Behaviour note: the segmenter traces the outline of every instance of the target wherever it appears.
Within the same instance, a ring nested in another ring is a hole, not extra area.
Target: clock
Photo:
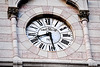
[[[42,50],[49,51],[60,51],[66,49],[73,43],[73,38],[74,40],[72,31],[71,29],[65,21],[63,21],[59,18],[52,17],[48,16],[50,17],[43,16],[39,18],[35,18],[34,20],[30,20],[32,21],[27,25],[26,30],[26,34],[28,38],[35,47],[37,47]]]

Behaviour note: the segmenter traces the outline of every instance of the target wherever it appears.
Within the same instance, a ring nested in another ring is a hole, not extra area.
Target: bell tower
[[[99,41],[100,38],[99,31],[100,20],[99,15],[99,10],[100,4],[99,6],[99,1],[92,0],[2,0],[1,2],[0,0],[0,10],[0,30],[1,28],[0,35],[1,35],[0,40],[0,66],[3,67],[99,67],[100,65],[99,60],[100,62],[100,57],[99,55],[100,51],[99,46],[100,42]],[[5,7],[3,8],[1,8],[1,7]]]

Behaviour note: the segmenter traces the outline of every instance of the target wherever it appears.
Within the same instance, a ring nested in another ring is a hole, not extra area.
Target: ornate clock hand
[[[49,33],[45,33],[47,34],[37,35],[38,38],[42,36],[49,36]]]
[[[52,37],[52,33],[50,32],[48,32],[50,37],[53,48],[55,51],[55,49]]]

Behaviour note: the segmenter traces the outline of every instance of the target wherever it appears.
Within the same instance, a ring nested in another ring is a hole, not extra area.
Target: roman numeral
[[[61,42],[64,44],[68,45],[69,43],[69,42],[63,39],[62,40]]]
[[[61,49],[64,49],[59,45],[57,46]]]
[[[29,36],[35,36],[37,34],[35,33],[28,33]]]
[[[36,37],[30,41],[34,44],[38,43],[38,38]]]
[[[30,25],[31,28],[38,29],[38,28],[31,26]]]
[[[55,51],[54,47],[49,45],[49,51]]]
[[[37,23],[41,26],[43,26],[42,22],[39,20],[37,20]]]
[[[39,48],[44,49],[45,46],[42,42],[39,47]]]
[[[45,21],[47,25],[50,25],[50,18],[45,18]]]
[[[68,34],[63,34],[63,37],[70,37],[70,35]]]
[[[57,21],[55,25],[55,27],[56,27],[59,21]]]
[[[66,29],[68,27],[64,27],[59,30],[62,31]]]

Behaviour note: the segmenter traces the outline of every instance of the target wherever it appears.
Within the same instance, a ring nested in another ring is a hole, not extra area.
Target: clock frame
[[[22,16],[19,21],[19,23],[23,24],[22,25],[19,29],[18,27],[19,33],[18,35],[20,43],[21,44],[30,52],[32,52],[30,53],[34,55],[31,55],[35,58],[39,57],[37,58],[44,58],[42,57],[47,58],[56,58],[54,59],[59,58],[66,57],[74,53],[81,47],[83,40],[83,36],[82,32],[83,34],[81,26],[78,21],[75,17],[71,16],[67,19],[62,16],[60,16],[60,17],[55,14],[56,15],[52,14],[39,14],[33,15],[30,17],[27,16],[28,12],[25,12],[27,13],[23,15]],[[43,18],[42,17],[50,18],[51,17],[56,19],[60,19],[59,20],[64,22],[68,25],[71,30],[73,34],[73,39],[74,37],[73,42],[68,48],[62,50],[56,51],[49,51],[43,50],[33,45],[32,43],[28,38],[26,34],[26,28],[29,27],[27,26],[31,24],[31,22],[39,18]],[[25,19],[23,21],[23,18],[27,18]],[[77,27],[78,25],[78,29]],[[62,17],[64,18],[61,18]],[[22,30],[24,31],[21,31]]]
[[[68,48],[73,42],[74,38],[73,33],[70,26],[68,24],[65,20],[60,17],[48,14],[43,14],[45,15],[37,16],[32,19],[31,20],[27,25],[26,30],[26,34],[28,38],[32,43],[32,44],[40,49],[47,51],[60,51]]]

